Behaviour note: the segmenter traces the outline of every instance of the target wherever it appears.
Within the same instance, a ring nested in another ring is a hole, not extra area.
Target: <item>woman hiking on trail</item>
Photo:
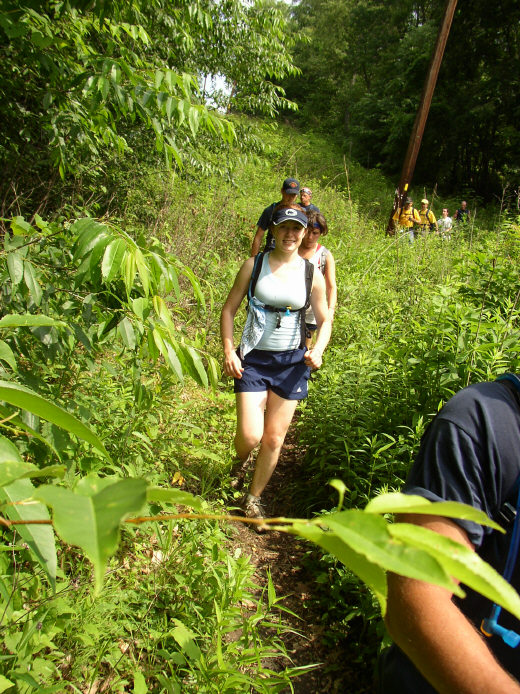
[[[325,218],[320,212],[307,211],[308,225],[303,239],[299,249],[299,255],[308,260],[322,273],[325,279],[329,317],[332,324],[337,300],[336,269],[333,254],[325,247],[320,244],[320,239],[328,233],[328,226]],[[305,315],[306,329],[306,345],[309,349],[312,344],[313,333],[317,328],[316,319],[310,306]]]
[[[271,227],[275,240],[275,250],[248,259],[241,268],[223,307],[221,317],[221,334],[224,351],[224,370],[226,375],[234,377],[234,390],[236,394],[237,425],[234,443],[238,459],[244,468],[249,461],[251,452],[261,443],[249,491],[240,502],[246,517],[261,519],[265,517],[260,498],[277,464],[281,449],[298,401],[306,397],[310,368],[316,369],[321,366],[323,352],[330,338],[331,322],[327,308],[325,282],[321,273],[313,273],[309,263],[297,254],[307,226],[307,217],[299,206],[290,206],[274,211]],[[308,297],[317,321],[317,340],[313,349],[307,350],[301,324]],[[239,349],[235,349],[233,336],[234,318],[241,303],[247,294],[249,301],[248,315]]]

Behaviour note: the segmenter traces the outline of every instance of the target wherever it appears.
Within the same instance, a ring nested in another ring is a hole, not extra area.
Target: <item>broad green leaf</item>
[[[54,319],[50,317],[40,314],[10,314],[3,316],[0,320],[0,328],[25,327],[39,327],[44,326],[67,327],[67,324],[63,321]]]
[[[15,216],[11,221],[11,229],[12,233],[16,236],[20,236],[29,235],[35,233],[35,231],[31,225],[21,216]]]
[[[73,256],[76,261],[84,257],[95,244],[98,236],[107,232],[106,224],[102,224],[91,218],[83,218],[76,221],[71,227],[72,234],[78,234],[78,238],[73,248]]]
[[[192,447],[190,451],[190,456],[195,458],[202,459],[208,459],[213,460],[216,462],[223,463],[223,457],[206,448],[196,446],[198,447]]]
[[[134,682],[133,687],[133,694],[145,694],[149,691],[146,682],[145,678],[140,671],[135,671],[133,675]]]
[[[459,594],[463,594],[459,588],[455,589],[448,575],[432,555],[422,550],[390,542],[391,538],[388,529],[388,523],[383,518],[355,509],[331,514],[321,519],[321,523],[327,526],[334,534],[355,551],[364,556],[367,560],[376,564],[386,571],[390,571],[422,580],[426,580],[448,588]]]
[[[139,297],[130,301],[131,307],[134,313],[140,320],[144,320],[148,316],[151,307],[149,299],[141,297]]]
[[[182,384],[183,382],[183,372],[182,367],[173,347],[162,335],[158,328],[154,328],[152,334],[154,343],[165,360],[170,369],[177,377]]]
[[[122,263],[127,246],[124,240],[120,238],[117,238],[110,242],[106,248],[104,254],[101,267],[103,279],[108,283],[118,276],[122,274]]]
[[[12,411],[4,406],[0,405],[0,418],[8,418],[11,425],[35,438],[51,449],[58,459],[61,459],[60,452],[55,448],[54,443],[46,438],[29,425],[28,423],[24,421],[20,415],[12,417]]]
[[[11,461],[21,462],[22,464],[23,460],[19,451],[15,444],[11,440],[4,436],[0,436],[0,463]]]
[[[199,660],[202,654],[195,640],[195,634],[177,619],[173,619],[176,626],[170,633],[181,648],[182,652],[191,660]]]
[[[190,107],[188,115],[188,120],[190,127],[192,133],[195,138],[196,136],[199,125],[200,119],[200,115],[199,110],[195,107]]]
[[[124,276],[125,288],[129,296],[133,287],[136,271],[135,249],[133,250],[127,249],[123,265],[124,267]]]
[[[145,296],[148,296],[150,287],[150,272],[143,255],[139,249],[136,249],[134,255],[137,269],[142,285]]]
[[[16,532],[21,536],[45,571],[53,588],[55,584],[57,563],[54,533],[51,525],[29,525],[16,525]],[[47,508],[41,503],[31,503],[26,505],[18,504],[5,506],[4,512],[10,520],[50,520]],[[0,500],[9,504],[30,499],[33,495],[35,488],[29,479],[19,479],[4,487],[0,487]]]
[[[97,478],[83,478],[81,486],[77,487],[76,492],[55,486],[47,485],[39,486],[34,497],[52,507],[55,529],[64,542],[80,547],[85,554],[94,565],[96,593],[101,589],[108,559],[117,551],[120,534],[120,525],[125,518],[141,509],[146,501],[146,482],[140,479],[108,480],[109,483],[101,483]]]
[[[41,302],[42,296],[42,290],[33,267],[30,262],[24,262],[24,281],[27,288],[35,305],[39,306]]]
[[[28,411],[74,434],[92,445],[105,456],[109,458],[102,442],[88,427],[75,417],[65,410],[22,385],[5,381],[0,381],[0,399],[10,404]]]
[[[511,585],[496,571],[488,564],[480,558],[476,552],[447,537],[427,528],[407,523],[395,523],[389,525],[389,531],[392,537],[413,546],[426,551],[433,555],[445,567],[446,572],[481,594],[503,607],[520,619],[520,597]],[[432,583],[431,579],[425,579]]]
[[[207,371],[211,387],[215,390],[217,389],[220,376],[220,369],[218,361],[211,355],[207,356],[208,367]]]
[[[193,365],[195,372],[192,371],[192,375],[201,385],[207,388],[208,386],[208,380],[206,372],[201,358],[199,354],[193,347],[189,346],[182,346],[189,356]]]
[[[62,465],[52,465],[41,468],[29,463],[15,463],[5,462],[0,467],[0,486],[4,486],[17,479],[26,478],[33,478],[50,477],[63,478],[67,470],[66,466]]]
[[[12,351],[9,345],[4,341],[0,339],[0,361],[3,361],[9,365],[15,372],[17,369],[17,365],[16,360]]]
[[[15,683],[8,679],[4,676],[0,674],[0,693],[5,691],[11,687],[15,686]]]
[[[113,239],[111,235],[102,233],[96,237],[94,241],[89,246],[85,255],[90,254],[90,269],[92,270],[98,267],[100,261],[107,247]]]
[[[22,281],[24,274],[24,261],[22,256],[17,252],[12,252],[7,255],[7,263],[8,269],[12,284],[16,286]]]
[[[308,540],[319,546],[334,556],[369,586],[376,596],[384,613],[386,606],[386,573],[381,567],[356,552],[332,532],[325,532],[315,524],[295,522],[288,530],[291,534],[295,534]]]
[[[129,350],[134,350],[136,346],[136,338],[134,328],[130,320],[125,316],[119,323],[117,327],[117,331],[120,335],[123,341],[123,343]]]
[[[183,274],[189,279],[193,289],[196,298],[201,307],[205,309],[205,301],[203,293],[200,284],[192,270],[186,266],[183,266]]]
[[[172,321],[170,312],[162,297],[158,296],[154,296],[152,300],[154,309],[157,315],[165,325],[171,336],[175,337],[177,331]]]
[[[450,501],[432,502],[418,495],[409,495],[397,492],[381,494],[370,501],[364,509],[364,513],[398,513],[403,514],[408,513],[434,515],[469,520],[484,525],[489,526],[502,532],[505,532],[498,524],[493,521],[483,512],[469,505]]]
[[[202,509],[202,500],[199,498],[187,492],[177,489],[170,489],[159,487],[151,487],[147,489],[146,495],[149,502],[160,502],[169,503],[186,506],[201,511]]]

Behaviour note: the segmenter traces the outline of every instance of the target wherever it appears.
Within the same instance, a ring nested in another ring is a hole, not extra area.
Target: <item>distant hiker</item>
[[[467,207],[467,201],[463,200],[460,207],[456,211],[454,216],[454,220],[458,223],[469,223],[471,215],[470,211]]]
[[[272,250],[274,246],[274,236],[268,231],[273,218],[274,211],[277,205],[284,204],[290,204],[295,203],[300,190],[299,182],[293,178],[286,178],[283,182],[281,190],[282,199],[278,202],[274,202],[264,209],[257,223],[257,230],[251,248],[251,256],[255,256],[259,252],[265,232],[268,230],[264,251]]]
[[[451,239],[451,232],[453,225],[453,220],[449,215],[448,208],[442,208],[442,216],[437,222],[438,227],[438,231],[441,237],[442,238],[447,240]]]
[[[302,187],[300,193],[300,204],[301,206],[307,214],[311,211],[319,212],[320,211],[318,207],[310,202],[312,197],[312,192],[310,188],[306,187]]]
[[[421,209],[419,210],[420,224],[420,230],[422,236],[427,236],[430,231],[438,232],[437,221],[435,216],[429,207],[429,203],[428,199],[424,198],[421,201]]]
[[[407,197],[402,208],[401,207],[397,209],[392,218],[397,223],[398,229],[402,236],[407,236],[410,242],[414,242],[414,232],[413,227],[421,223],[420,217],[418,211],[413,206],[413,198]]]
[[[330,338],[331,323],[326,301],[325,281],[322,274],[313,272],[314,266],[299,256],[298,251],[307,227],[307,217],[303,211],[290,207],[275,211],[270,228],[276,242],[274,250],[247,259],[238,273],[221,312],[221,334],[224,352],[224,373],[233,377],[236,396],[237,423],[234,443],[237,456],[243,469],[248,464],[253,449],[261,443],[249,491],[240,502],[246,517],[265,519],[260,497],[276,466],[284,440],[298,401],[306,397],[310,370],[321,367],[323,352]],[[234,318],[242,301],[247,294],[249,303],[247,319],[238,351],[234,343]],[[310,302],[317,322],[317,337],[315,346],[309,350],[305,347],[305,312]]]
[[[413,523],[418,532],[431,531],[474,551],[511,582],[516,591],[520,589],[519,555],[516,541],[520,517],[519,491],[520,469],[520,380],[516,374],[508,373],[491,382],[475,384],[461,390],[439,412],[426,431],[403,491],[410,495],[423,497],[432,502],[453,501],[464,503],[487,514],[504,529],[504,533],[468,520],[435,515],[435,502],[430,514],[401,514],[395,519],[399,523]],[[487,599],[465,586],[466,598],[454,597],[449,590],[423,581],[388,573],[386,625],[395,643],[381,654],[379,694],[520,694],[520,659],[517,646],[520,639],[520,620],[504,610],[500,611]]]
[[[326,294],[330,321],[333,322],[337,298],[336,274],[334,257],[328,249],[320,244],[321,238],[328,233],[328,227],[325,217],[319,212],[311,211],[307,213],[308,223],[305,234],[299,249],[299,255],[308,260],[324,275],[326,287]],[[310,306],[305,315],[306,329],[306,347],[311,348],[313,335],[317,328],[316,319]]]

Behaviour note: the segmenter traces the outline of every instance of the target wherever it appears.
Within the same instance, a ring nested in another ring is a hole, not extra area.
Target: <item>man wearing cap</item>
[[[408,236],[410,242],[414,242],[414,233],[413,228],[415,224],[420,225],[421,221],[418,211],[413,206],[413,198],[407,197],[404,202],[404,206],[397,209],[392,218],[396,222],[401,234]]]
[[[428,235],[429,231],[435,229],[436,232],[438,232],[438,228],[437,221],[434,214],[429,208],[429,203],[428,199],[424,198],[421,201],[421,208],[419,212],[420,220],[420,226],[421,234],[423,237]]]
[[[299,182],[293,178],[286,178],[282,185],[281,192],[282,198],[279,202],[274,202],[264,209],[257,223],[257,230],[252,244],[250,256],[254,256],[259,253],[263,237],[265,232],[269,227],[272,221],[274,211],[277,205],[283,204],[287,205],[295,203],[300,190]],[[274,249],[274,238],[269,231],[266,240],[265,251]]]
[[[454,220],[458,223],[462,222],[469,223],[471,216],[469,209],[467,207],[467,203],[464,199],[461,203],[461,207],[457,209],[454,216]]]
[[[304,210],[307,213],[311,211],[320,212],[319,208],[310,202],[311,201],[312,193],[311,189],[307,187],[302,187],[300,193],[300,205]]]

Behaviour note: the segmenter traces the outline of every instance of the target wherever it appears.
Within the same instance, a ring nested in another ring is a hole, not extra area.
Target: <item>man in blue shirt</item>
[[[504,570],[513,523],[505,512],[515,508],[520,467],[520,380],[515,374],[508,374],[497,381],[473,385],[457,393],[438,414],[423,437],[419,452],[403,491],[423,496],[431,501],[451,500],[469,504],[485,512],[506,530],[506,535],[472,522],[435,516],[403,514],[399,520],[429,528],[473,549],[500,573]],[[467,597],[460,601],[442,587],[389,573],[386,625],[395,643],[381,658],[379,694],[431,694],[435,692],[454,694],[520,694],[520,654],[495,635],[487,639],[478,630],[483,618],[489,617],[491,609],[489,601],[465,587]],[[520,623],[512,615],[503,612],[500,620],[505,628],[520,632]],[[516,565],[510,581],[518,591],[520,585],[520,572]]]

